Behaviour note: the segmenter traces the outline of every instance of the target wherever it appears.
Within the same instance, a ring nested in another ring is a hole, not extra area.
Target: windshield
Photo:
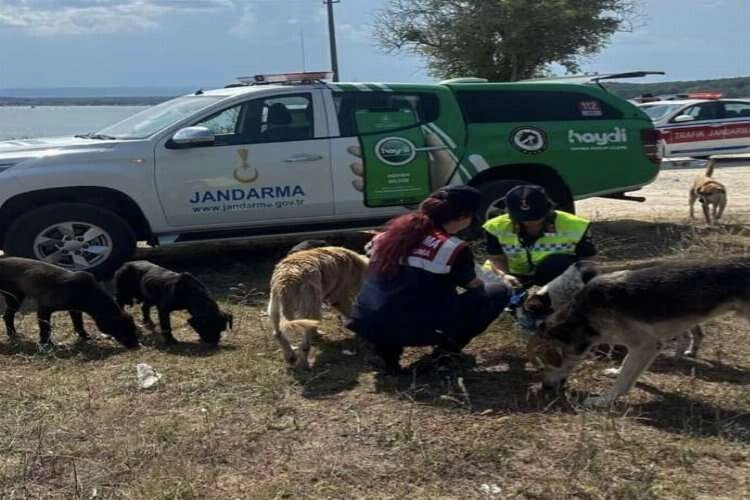
[[[652,120],[659,120],[665,117],[673,112],[682,106],[682,104],[664,104],[662,105],[658,105],[642,106],[641,109],[647,113]]]
[[[123,120],[98,131],[94,136],[109,137],[120,139],[140,139],[145,138],[171,125],[198,112],[223,98],[222,96],[183,96],[162,103],[144,110]]]

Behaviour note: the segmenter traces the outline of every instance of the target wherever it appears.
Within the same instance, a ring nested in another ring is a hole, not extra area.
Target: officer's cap
[[[548,197],[543,187],[529,184],[517,186],[508,191],[505,197],[505,203],[507,212],[511,219],[516,222],[522,222],[541,219],[545,217],[554,206]]]
[[[474,213],[479,209],[480,203],[480,191],[470,186],[464,185],[455,185],[441,188],[430,196],[431,197],[448,201],[452,205],[461,212],[466,213]]]

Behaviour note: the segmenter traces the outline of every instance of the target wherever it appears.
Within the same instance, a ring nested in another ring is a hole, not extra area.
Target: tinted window
[[[210,129],[216,136],[220,135],[237,134],[239,117],[242,109],[242,105],[238,105],[231,108],[229,108],[207,118],[197,123],[196,126],[201,126]]]
[[[407,109],[412,111],[420,123],[428,123],[436,120],[439,115],[439,100],[434,94],[422,93],[374,92],[357,92],[335,93],[334,100],[338,117],[341,136],[351,136],[358,135],[355,113],[362,110],[375,111],[395,111]]]
[[[254,100],[222,110],[195,124],[208,128],[214,132],[217,146],[254,143],[266,143],[305,140],[314,138],[314,117],[311,94],[295,94]]]
[[[260,143],[294,141],[305,140],[314,138],[314,117],[312,101],[310,94],[300,94],[298,95],[288,95],[252,101],[251,111],[248,117],[247,124],[248,132],[253,142]]]
[[[622,118],[622,112],[605,102],[586,94],[575,92],[545,91],[509,91],[460,91],[457,96],[467,122],[472,123],[529,122],[616,119]]]
[[[682,115],[688,115],[693,117],[695,121],[699,121],[714,120],[723,118],[723,104],[719,102],[708,102],[695,105],[688,108],[679,114]],[[669,121],[675,123],[676,117]]]
[[[738,118],[743,117],[745,118],[750,117],[750,103],[738,102],[725,102],[725,118]]]
[[[194,126],[206,127],[214,133],[215,139],[214,146],[221,146],[247,143],[248,142],[246,137],[242,135],[242,123],[241,116],[245,113],[246,107],[243,103],[220,111],[194,124]]]
[[[652,105],[650,106],[642,106],[641,109],[647,113],[652,120],[659,120],[663,118],[677,110],[681,105]]]

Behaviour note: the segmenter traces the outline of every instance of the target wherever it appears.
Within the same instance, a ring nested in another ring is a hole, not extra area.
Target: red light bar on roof
[[[300,72],[298,73],[270,74],[238,77],[237,80],[243,83],[250,84],[295,83],[309,81],[315,81],[332,79],[334,73],[330,72]]]
[[[692,92],[688,94],[688,98],[697,99],[720,99],[722,96],[722,94],[718,92]]]

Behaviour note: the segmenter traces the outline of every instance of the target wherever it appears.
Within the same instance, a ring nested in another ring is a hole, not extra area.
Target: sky
[[[232,82],[238,75],[324,69],[330,68],[325,10],[321,0],[0,0],[0,88],[145,86],[212,87]],[[616,34],[603,52],[583,62],[582,71],[603,72],[643,69],[666,71],[666,77],[650,77],[641,81],[649,82],[741,76],[750,76],[750,29],[750,2],[746,0],[642,0],[640,4],[641,20],[633,32]],[[335,8],[341,79],[345,81],[388,81],[415,82],[432,80],[424,70],[423,61],[411,55],[383,53],[371,36],[373,13],[385,6],[388,0],[341,0]]]

